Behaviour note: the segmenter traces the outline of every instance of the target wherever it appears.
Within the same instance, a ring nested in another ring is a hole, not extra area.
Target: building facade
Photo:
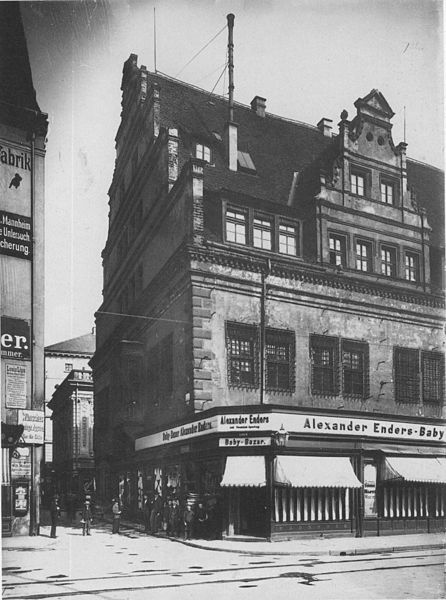
[[[2,532],[5,536],[35,534],[39,532],[40,514],[40,467],[42,459],[44,424],[44,170],[47,116],[40,111],[33,86],[28,54],[18,2],[3,2],[0,7],[1,84],[0,97],[0,241],[1,385],[2,455]]]
[[[103,253],[104,276],[103,303],[97,314],[97,349],[92,363],[95,385],[95,450],[99,494],[106,498],[117,492],[127,510],[137,515],[144,491],[218,501],[222,535],[249,535],[278,539],[309,534],[372,535],[438,530],[444,526],[445,496],[444,404],[443,201],[443,172],[407,158],[405,142],[395,145],[391,134],[393,111],[378,89],[355,101],[356,114],[351,120],[344,109],[336,133],[329,118],[313,126],[267,114],[265,99],[257,95],[247,107],[137,66],[137,56],[131,55],[124,65],[122,84],[122,117],[116,138],[117,161],[110,191],[109,235]]]
[[[55,390],[73,369],[80,370],[89,370],[89,361],[94,354],[95,346],[95,332],[93,327],[92,332],[81,336],[50,345],[45,347],[45,452],[44,456],[45,460],[45,491],[47,497],[53,487],[51,475],[52,474],[53,448],[53,437],[51,411],[48,406]]]
[[[94,410],[94,398],[92,374],[90,370],[82,369],[72,369],[54,392],[48,407],[52,411],[53,431],[53,466],[52,491],[56,491],[65,498],[71,495],[79,499],[83,499],[85,494],[92,494],[94,490],[94,463],[93,440]]]

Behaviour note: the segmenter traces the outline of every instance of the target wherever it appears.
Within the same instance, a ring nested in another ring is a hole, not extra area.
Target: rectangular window
[[[430,351],[424,351],[421,353],[422,379],[422,392],[423,402],[428,403],[443,403],[444,387],[444,356],[442,353]]]
[[[211,154],[210,149],[208,146],[198,143],[196,145],[195,152],[195,157],[203,160],[209,163],[211,162]]]
[[[394,185],[391,183],[383,181],[381,181],[380,190],[381,188],[381,202],[382,202],[389,205],[393,205],[394,203]]]
[[[391,277],[396,277],[396,249],[392,247],[382,246],[381,249],[381,273],[386,276]]]
[[[310,347],[312,370],[312,391],[315,394],[328,395],[339,395],[338,360],[338,339],[333,337],[317,335],[310,335]]]
[[[351,172],[350,178],[351,188],[351,192],[354,194],[361,195],[359,196],[364,196],[365,183],[365,179],[363,175],[353,172]]]
[[[238,161],[237,164],[239,170],[249,173],[254,174],[256,173],[256,168],[252,159],[248,152],[244,152],[239,150],[237,154]]]
[[[296,226],[285,224],[279,224],[279,253],[295,256],[297,255],[298,247],[298,231]]]
[[[254,247],[255,247],[267,250],[272,250],[272,234],[272,226],[271,221],[261,218],[253,218],[253,243]]]
[[[247,215],[243,212],[231,209],[228,209],[226,213],[226,241],[242,244],[247,244]]]
[[[363,272],[372,272],[372,243],[361,240],[357,240],[356,245],[356,269]]]
[[[71,372],[71,371],[73,368],[73,364],[71,363],[65,363],[65,372]]]
[[[343,393],[346,395],[352,395],[364,398],[368,397],[368,348],[367,344],[346,340],[342,340],[342,363],[343,385]]]
[[[258,367],[258,336],[256,327],[232,323],[227,325],[226,334],[228,380],[229,386],[238,387],[258,387],[258,379],[257,375]]]
[[[420,282],[420,264],[419,255],[415,253],[409,252],[405,252],[405,280],[413,282]]]
[[[336,234],[329,234],[329,261],[331,265],[338,266],[346,267],[346,240],[344,236],[334,235]]]
[[[295,347],[294,336],[293,332],[289,332],[274,330],[266,330],[265,358],[266,358],[266,389],[290,391],[294,390]]]
[[[397,402],[402,402],[415,403],[419,402],[420,379],[419,374],[419,353],[417,349],[399,348],[394,348],[395,392],[395,398]]]

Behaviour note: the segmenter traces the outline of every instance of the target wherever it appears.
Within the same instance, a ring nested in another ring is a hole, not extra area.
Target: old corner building
[[[439,531],[445,522],[444,315],[442,270],[443,252],[443,172],[406,157],[406,145],[392,140],[392,109],[383,94],[375,89],[355,101],[353,117],[343,110],[337,128],[325,117],[315,127],[267,113],[265,99],[257,95],[247,107],[138,66],[134,54],[124,64],[122,83],[122,119],[116,137],[117,162],[111,186],[108,240],[103,252],[104,300],[97,314],[97,350],[92,362],[95,390],[95,453],[99,493],[106,502],[117,492],[128,513],[139,514],[143,492],[216,499],[220,502],[222,535],[263,536],[274,540],[303,535],[371,535]]]
[[[40,521],[40,469],[43,456],[44,426],[44,167],[47,126],[47,115],[40,111],[33,86],[28,54],[18,2],[1,2],[0,7],[0,45],[1,49],[0,86],[0,288],[1,382],[2,470],[2,532],[3,536],[38,533]]]

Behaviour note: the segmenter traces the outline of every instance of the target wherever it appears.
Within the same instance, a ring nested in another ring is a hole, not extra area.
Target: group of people
[[[178,537],[183,535],[185,539],[196,538],[214,538],[219,537],[221,530],[219,515],[216,501],[209,503],[206,508],[203,502],[194,503],[190,500],[186,500],[182,507],[178,498],[169,498],[165,500],[156,492],[152,499],[145,493],[143,503],[143,512],[144,524],[146,533],[155,534],[162,532],[169,536]]]

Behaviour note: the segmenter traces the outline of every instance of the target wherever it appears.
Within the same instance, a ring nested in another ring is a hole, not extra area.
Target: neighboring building
[[[43,450],[44,415],[44,169],[47,126],[47,115],[41,112],[36,100],[23,26],[18,2],[1,2],[0,7],[0,164],[0,259],[1,409],[2,431],[2,532],[3,536],[38,533],[40,522],[40,468]]]
[[[95,389],[95,453],[99,493],[105,501],[118,492],[126,508],[137,515],[143,492],[218,498],[223,512],[222,534],[265,536],[272,539],[317,534],[371,535],[441,530],[445,525],[444,310],[442,273],[444,173],[406,157],[406,143],[394,144],[391,133],[393,112],[383,95],[375,89],[355,102],[356,114],[352,120],[343,110],[337,134],[325,118],[316,127],[265,113],[265,100],[257,95],[249,108],[223,98],[138,66],[135,54],[124,63],[122,84],[122,119],[116,137],[117,160],[110,190],[109,234],[103,253],[104,276],[103,303],[97,314],[97,350],[92,361]]]
[[[85,493],[92,493],[94,489],[94,462],[93,443],[94,399],[93,381],[91,371],[76,369],[72,369],[53,394],[52,398],[48,405],[52,412],[53,428],[53,463],[54,477],[52,482],[55,490],[64,497],[72,493],[82,500]]]
[[[93,327],[93,332],[74,338],[70,339],[45,347],[45,476],[47,485],[51,473],[53,456],[52,439],[52,427],[51,412],[47,406],[52,397],[55,387],[57,387],[73,369],[80,370],[89,369],[88,364],[94,353],[95,349],[95,332]]]

